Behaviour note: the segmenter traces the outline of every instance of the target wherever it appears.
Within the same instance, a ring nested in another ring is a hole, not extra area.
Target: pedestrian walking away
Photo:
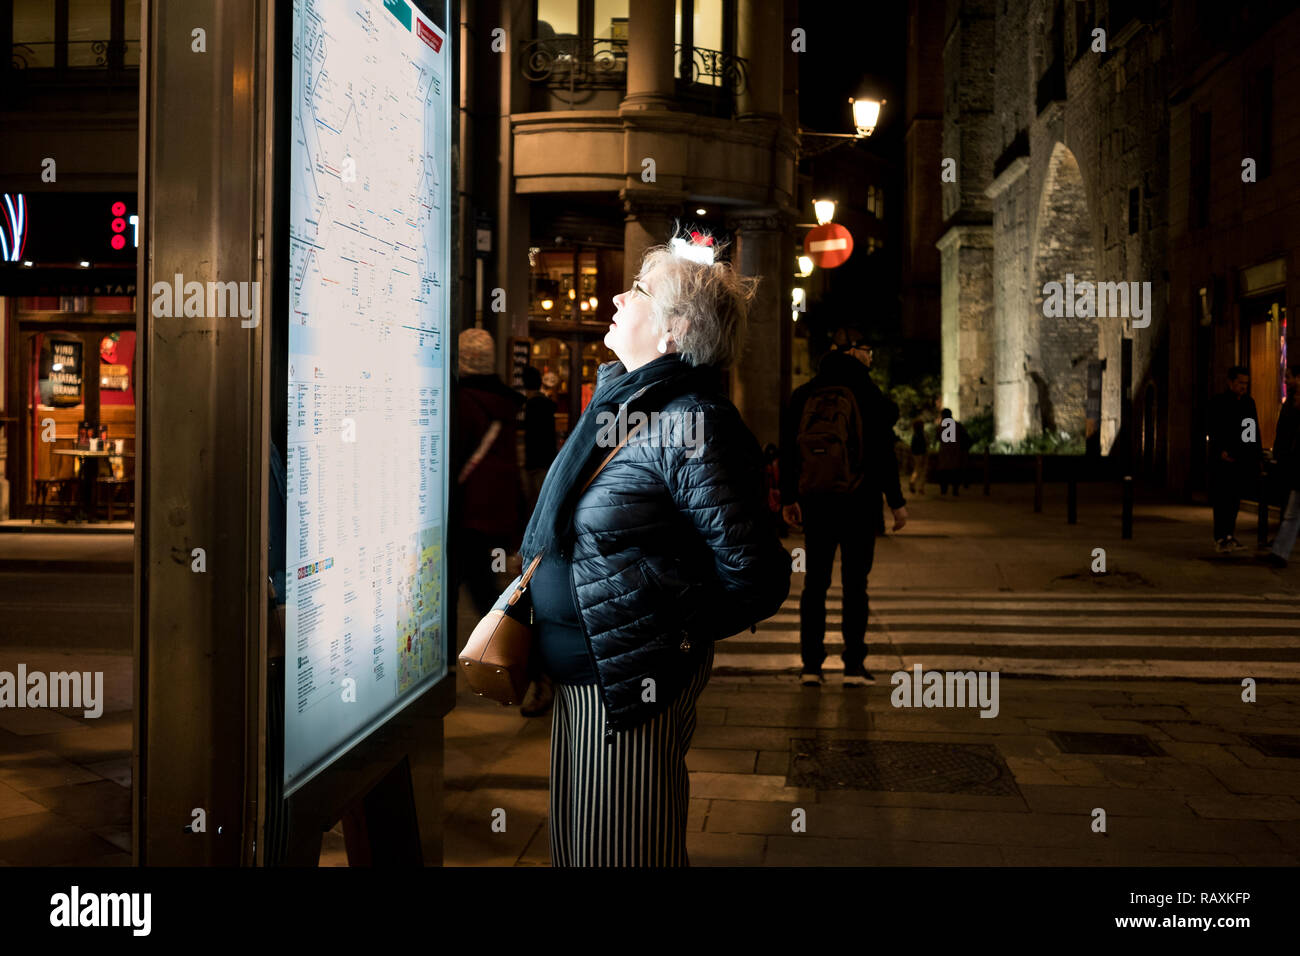
[[[1216,550],[1221,553],[1238,550],[1244,546],[1235,537],[1235,527],[1243,493],[1254,491],[1259,475],[1260,450],[1256,404],[1249,394],[1250,376],[1246,367],[1234,366],[1228,370],[1228,388],[1211,400],[1208,416],[1209,436],[1209,490],[1213,513],[1213,534]]]
[[[864,666],[868,651],[865,639],[869,614],[867,581],[873,562],[882,493],[894,515],[893,531],[902,530],[908,517],[901,489],[892,427],[898,416],[897,407],[882,394],[869,375],[871,350],[861,338],[852,334],[821,360],[816,377],[793,392],[782,419],[781,495],[786,522],[803,527],[806,568],[800,608],[801,683],[819,687],[824,679],[826,604],[836,550],[841,552],[844,687],[860,687],[875,680]]]
[[[968,466],[968,453],[971,443],[969,434],[963,425],[954,418],[950,409],[943,408],[938,422],[939,434],[939,448],[937,461],[938,479],[941,495],[946,495],[948,487],[951,484],[954,498],[959,496],[960,484],[964,483]]]
[[[911,466],[909,481],[909,490],[913,493],[924,495],[928,471],[929,451],[929,443],[924,428],[924,421],[916,418],[912,423],[912,434],[910,444]]]
[[[1270,550],[1261,560],[1275,567],[1285,568],[1300,531],[1300,364],[1290,365],[1285,374],[1286,398],[1279,415],[1273,449],[1273,456],[1284,503],[1282,520]]]
[[[724,263],[705,262],[667,246],[648,251],[631,290],[613,297],[615,312],[604,340],[619,359],[598,367],[594,394],[548,471],[520,549],[526,563],[542,555],[529,587],[534,613],[534,651],[556,687],[551,732],[550,829],[552,865],[684,865],[689,779],[684,761],[694,730],[695,702],[709,677],[714,642],[751,628],[778,610],[790,589],[790,555],[782,548],[767,501],[761,448],[722,389],[722,371],[739,355],[754,284]]]
[[[524,397],[503,383],[496,373],[496,348],[490,332],[472,327],[461,332],[458,341],[457,439],[452,472],[457,478],[451,489],[451,514],[456,515],[453,588],[464,580],[480,617],[488,613],[498,592],[495,554],[512,554],[517,550],[525,517],[517,454],[516,419]]]

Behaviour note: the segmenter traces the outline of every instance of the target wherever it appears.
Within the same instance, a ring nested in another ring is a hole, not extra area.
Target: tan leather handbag
[[[531,597],[526,595],[530,580],[545,552],[539,552],[532,560],[503,606],[492,610],[477,624],[458,659],[460,670],[470,688],[478,695],[509,705],[521,702],[528,685],[527,667],[533,640],[533,611]],[[646,422],[639,424],[610,452],[583,486],[583,492],[615,455]]]

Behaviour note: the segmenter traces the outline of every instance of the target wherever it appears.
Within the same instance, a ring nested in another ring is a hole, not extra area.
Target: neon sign
[[[2,206],[3,223],[0,223],[0,260],[14,262],[19,261],[25,248],[28,228],[27,206],[24,194],[4,194]]]

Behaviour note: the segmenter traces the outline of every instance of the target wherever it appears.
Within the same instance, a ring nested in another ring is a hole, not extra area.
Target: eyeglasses
[[[634,281],[632,285],[632,292],[635,294],[639,294],[644,296],[651,301],[654,301],[654,298],[639,281]]]

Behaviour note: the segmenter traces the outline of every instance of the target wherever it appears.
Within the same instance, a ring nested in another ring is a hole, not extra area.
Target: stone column
[[[757,293],[751,305],[744,347],[731,371],[731,398],[761,446],[779,442],[780,415],[784,396],[782,392],[783,372],[789,364],[789,333],[782,325],[790,322],[791,255],[783,259],[783,251],[788,247],[793,218],[788,211],[769,208],[734,213],[727,223],[736,235],[732,261],[742,274],[761,278]]]
[[[625,222],[623,290],[628,289],[638,273],[643,255],[649,247],[667,243],[671,236],[675,221],[681,214],[681,197],[648,190],[636,190],[624,189],[620,193],[626,215]]]
[[[737,55],[748,63],[747,80],[744,90],[738,95],[737,110],[739,119],[781,120],[782,108],[784,51],[789,42],[789,34],[773,27],[774,20],[780,16],[782,4],[777,0],[739,0],[737,15]]]
[[[937,243],[941,258],[942,399],[958,421],[977,417],[993,405],[995,386],[994,363],[994,341],[993,234],[992,225],[953,225]]]
[[[635,0],[629,8],[627,82],[626,94],[621,106],[622,110],[668,109],[672,106],[674,87],[673,65],[675,0]]]

